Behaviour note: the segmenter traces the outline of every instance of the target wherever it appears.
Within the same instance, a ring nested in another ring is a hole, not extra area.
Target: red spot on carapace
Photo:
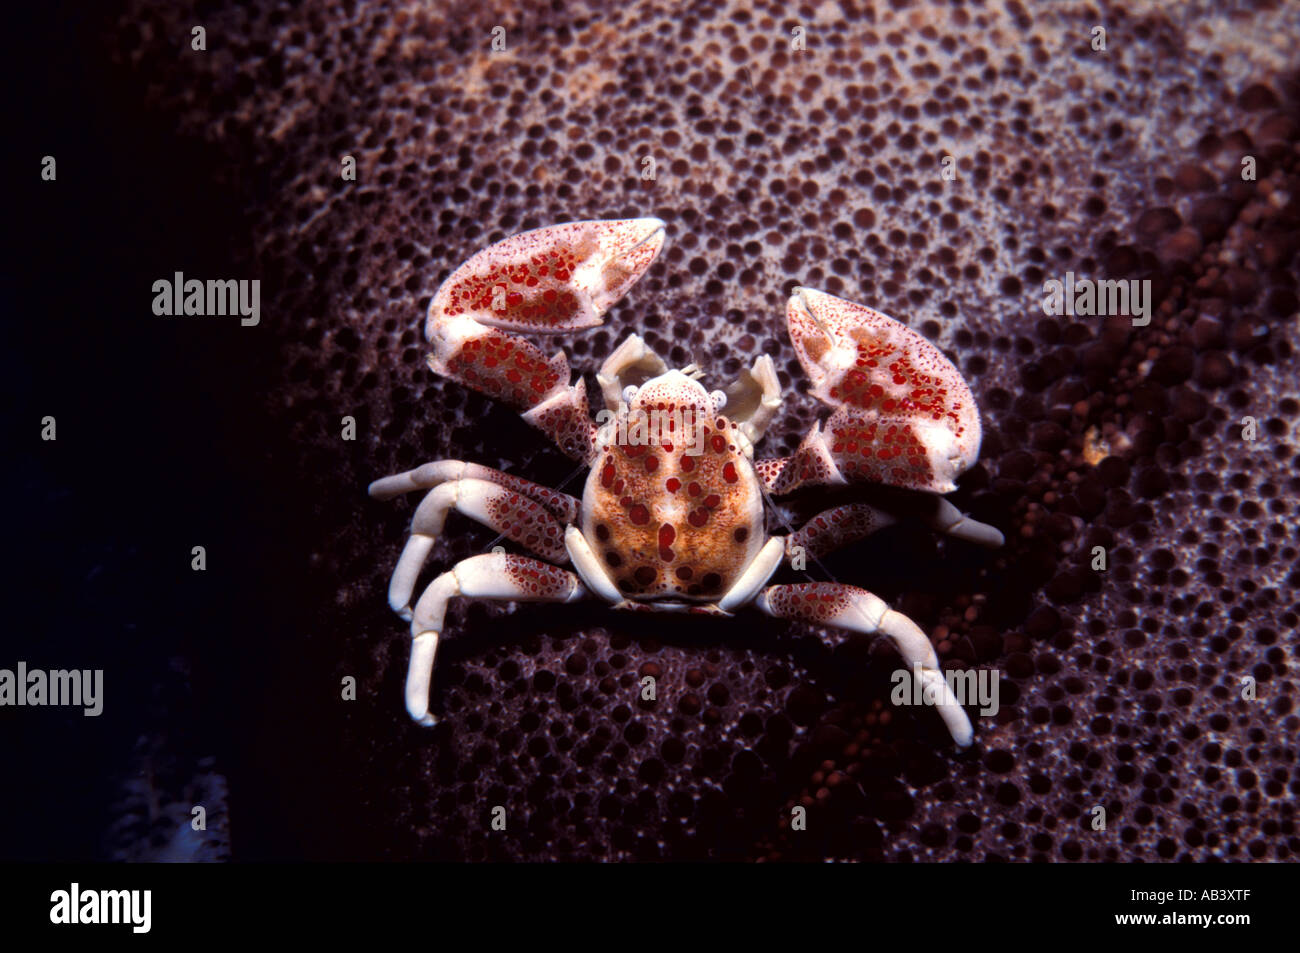
[[[671,547],[676,535],[676,531],[672,525],[665,523],[660,526],[658,537],[659,545],[659,553],[660,559],[666,562],[671,562],[674,558],[674,553]]]

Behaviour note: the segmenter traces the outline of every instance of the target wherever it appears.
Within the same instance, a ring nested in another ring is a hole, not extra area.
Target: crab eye
[[[715,411],[720,411],[726,406],[727,400],[727,395],[721,390],[714,390],[709,396],[713,403]]]
[[[624,403],[631,404],[638,390],[637,386],[633,385],[629,385],[622,390],[622,399]]]

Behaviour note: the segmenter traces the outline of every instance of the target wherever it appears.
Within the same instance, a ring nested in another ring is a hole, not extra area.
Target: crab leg
[[[437,538],[442,532],[448,512],[454,509],[505,535],[545,559],[555,562],[565,561],[564,525],[540,503],[517,492],[482,479],[462,478],[437,485],[429,491],[417,509],[412,522],[412,530],[390,580],[389,604],[402,618],[411,619],[410,601],[418,576]]]
[[[786,538],[786,555],[788,559],[800,553],[815,558],[856,542],[897,521],[887,513],[867,504],[855,503],[829,509],[812,518],[801,528]]]
[[[809,557],[818,557],[858,541],[896,522],[896,516],[866,503],[855,503],[832,508],[813,517],[798,530],[786,538],[786,551],[788,559],[800,552]],[[992,526],[972,519],[965,515],[946,499],[935,497],[913,504],[923,508],[919,514],[936,531],[992,548],[1002,547],[1004,540],[1002,533]]]
[[[542,485],[475,463],[456,460],[439,460],[427,463],[417,468],[376,480],[368,488],[369,495],[376,499],[385,500],[419,489],[431,489],[441,484],[465,478],[470,478],[495,483],[541,504],[564,524],[575,522],[579,511],[579,501],[575,498]]]
[[[928,515],[928,521],[933,528],[940,532],[991,548],[1000,548],[1005,542],[1003,534],[993,526],[975,520],[964,514],[946,499],[936,498]]]
[[[927,637],[909,618],[891,609],[878,597],[860,588],[838,583],[810,583],[769,586],[755,601],[755,605],[768,615],[869,634],[880,633],[890,638],[909,667],[920,667],[923,695],[937,699],[936,707],[958,747],[968,747],[973,737],[973,730],[968,718],[945,680],[936,654]]]
[[[792,457],[760,462],[758,470],[771,492],[786,493],[805,483],[826,485],[867,482],[939,493],[955,490],[954,478],[976,462],[981,438],[980,420],[973,396],[958,371],[939,350],[910,328],[872,309],[813,289],[796,288],[787,306],[788,330],[798,358],[814,384],[813,395],[835,409],[823,427],[815,426]]]
[[[413,640],[405,692],[407,710],[413,719],[424,726],[433,726],[437,721],[428,712],[430,687],[437,646],[443,627],[447,602],[454,597],[462,597],[506,601],[568,603],[589,595],[576,575],[566,570],[523,556],[494,553],[475,556],[462,561],[430,583],[416,605],[410,626]]]
[[[596,429],[589,416],[586,389],[582,380],[570,385],[570,369],[562,350],[547,358],[540,349],[512,332],[547,334],[578,331],[602,324],[602,314],[625,294],[653,262],[663,244],[665,224],[656,218],[603,221],[585,221],[550,226],[514,235],[473,255],[444,281],[431,301],[424,333],[434,348],[428,359],[432,370],[517,408],[528,422],[547,433],[568,456],[589,463]]]

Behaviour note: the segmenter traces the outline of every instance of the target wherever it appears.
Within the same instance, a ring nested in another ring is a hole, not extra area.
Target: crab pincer
[[[582,221],[549,226],[511,236],[473,255],[444,281],[431,301],[424,333],[434,348],[427,361],[435,372],[504,402],[522,412],[526,420],[546,432],[568,455],[585,462],[591,457],[593,433],[583,381],[571,385],[569,364],[562,350],[548,358],[538,347],[514,333],[551,334],[580,331],[602,324],[602,315],[644,274],[663,246],[665,224],[655,217],[607,221]]]
[[[781,493],[804,483],[875,483],[941,494],[955,490],[955,478],[974,464],[979,452],[981,429],[976,402],[959,372],[935,346],[907,326],[871,308],[812,289],[796,288],[787,305],[788,328],[795,352],[814,386],[810,392],[835,410],[823,426],[810,433],[794,458],[799,462],[780,484]]]

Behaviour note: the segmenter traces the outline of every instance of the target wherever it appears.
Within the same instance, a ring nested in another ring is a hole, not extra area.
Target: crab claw
[[[509,237],[473,255],[445,280],[432,300],[426,324],[426,336],[437,344],[436,335],[452,319],[461,317],[504,330],[539,333],[576,331],[600,325],[603,312],[620,299],[648,268],[664,245],[665,223],[656,218],[601,221],[583,221],[543,227]]]
[[[800,362],[814,384],[812,394],[835,409],[821,436],[827,450],[845,480],[874,482],[944,494],[955,489],[954,479],[977,460],[981,438],[979,415],[972,393],[958,371],[937,348],[907,326],[870,308],[812,289],[796,288],[787,304],[788,330]]]
[[[433,348],[427,363],[437,373],[511,405],[556,441],[566,453],[584,462],[593,450],[585,383],[570,384],[570,368],[562,351],[547,357],[537,346],[512,332],[552,333],[577,331],[601,324],[602,313],[623,296],[651,264],[664,244],[665,223],[655,217],[612,221],[584,221],[550,226],[514,235],[473,255],[444,281],[431,301],[424,331]]]

